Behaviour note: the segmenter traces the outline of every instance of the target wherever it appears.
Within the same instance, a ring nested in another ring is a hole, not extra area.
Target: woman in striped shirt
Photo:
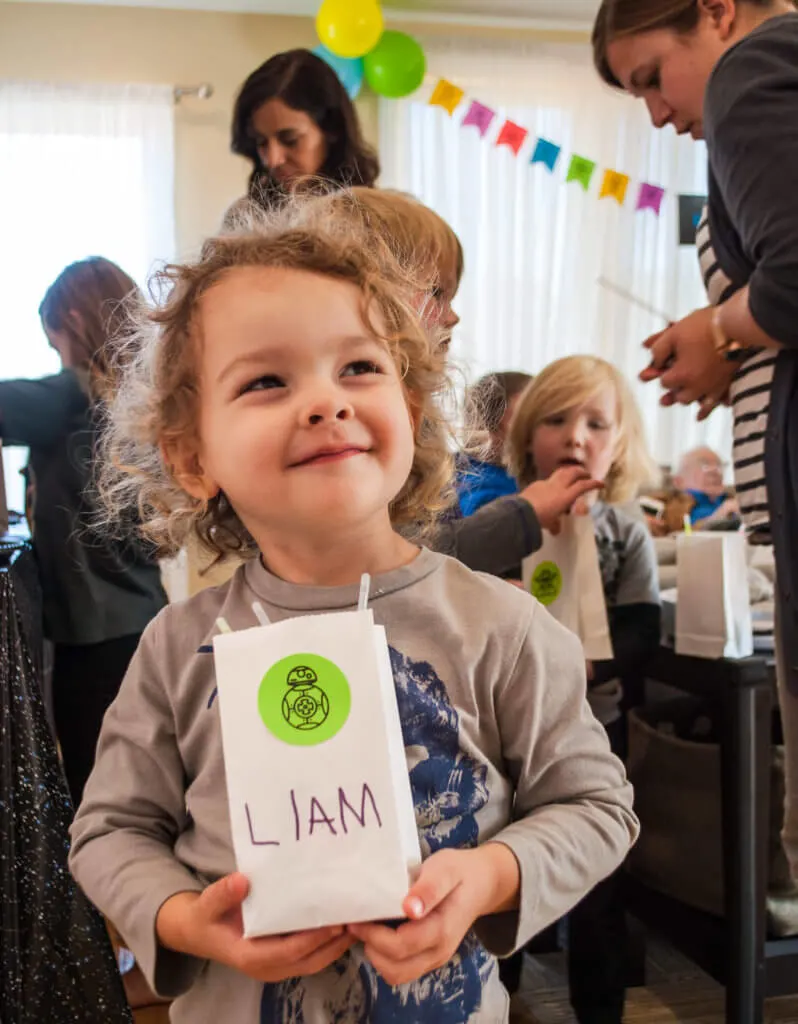
[[[654,125],[706,140],[709,159],[709,200],[698,231],[699,254],[710,303],[648,341],[652,362],[642,379],[659,380],[666,392],[662,404],[701,402],[701,418],[725,398],[733,404],[735,479],[743,517],[753,542],[774,544],[779,587],[777,606],[780,697],[787,749],[787,799],[785,847],[798,877],[798,533],[788,524],[798,522],[798,205],[794,193],[798,174],[798,17],[792,0],[603,0],[592,35],[596,65],[603,80],[646,101]]]

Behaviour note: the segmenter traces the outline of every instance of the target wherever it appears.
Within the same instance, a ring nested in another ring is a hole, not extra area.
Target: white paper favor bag
[[[705,532],[679,536],[677,544],[677,591],[675,645],[676,653],[709,658],[741,658],[753,654],[753,635],[748,580],[746,541],[742,533]]]
[[[549,611],[558,621],[580,637],[587,661],[612,660],[613,653],[597,547],[594,534],[592,517],[588,515],[563,516],[561,532],[555,536],[543,530],[543,545],[538,551],[524,560],[522,567],[523,584]]]
[[[345,923],[403,917],[402,905],[421,857],[385,630],[374,625],[370,610],[300,617],[213,638],[232,834],[238,869],[249,878],[251,889],[242,909],[246,936],[274,934]]]

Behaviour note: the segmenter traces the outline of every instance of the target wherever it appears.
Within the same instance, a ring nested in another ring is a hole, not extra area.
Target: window
[[[3,226],[0,253],[0,306],[3,310],[3,341],[0,347],[0,378],[35,377],[59,371],[59,360],[49,348],[39,322],[37,309],[46,289],[68,263],[97,254],[112,259],[143,286],[156,261],[169,260],[174,254],[173,94],[171,87],[0,83],[0,222]],[[4,451],[9,508],[22,508],[22,486],[17,472],[26,461],[26,452]]]
[[[598,285],[601,277],[613,282],[675,319],[706,303],[694,247],[678,247],[678,193],[706,193],[706,154],[703,144],[651,128],[644,105],[601,84],[586,46],[521,46],[428,42],[429,82],[417,100],[380,102],[382,185],[410,191],[450,221],[464,245],[467,269],[456,305],[462,319],[453,347],[472,377],[491,369],[523,369],[534,373],[560,355],[594,353],[618,365],[635,385],[653,453],[661,463],[672,463],[684,449],[706,442],[728,457],[730,441],[729,412],[720,409],[704,424],[696,424],[695,409],[659,409],[657,386],[635,382],[647,359],[640,342],[666,324]],[[425,102],[440,76],[460,86],[467,93],[452,117]],[[617,170],[632,177],[625,205],[597,197],[605,169]],[[667,188],[660,217],[636,211],[637,189],[645,181]],[[530,131],[519,156],[494,144],[500,127],[507,117]],[[575,153],[598,163],[588,194],[576,183],[564,183],[569,161]],[[536,140],[542,136],[563,147],[554,173],[529,163]],[[460,126],[474,98],[498,112],[484,140],[475,127]]]

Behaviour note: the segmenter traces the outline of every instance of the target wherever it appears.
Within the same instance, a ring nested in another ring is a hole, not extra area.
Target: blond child
[[[131,504],[144,510],[144,533],[166,554],[194,534],[213,552],[249,555],[229,582],[164,610],[146,632],[116,701],[106,716],[93,774],[73,828],[71,867],[80,885],[124,935],[156,992],[174,999],[170,1019],[177,1024],[406,1020],[408,1024],[505,1021],[508,1003],[493,958],[509,954],[566,910],[619,864],[637,833],[629,786],[584,698],[584,666],[577,641],[525,595],[410,541],[399,531],[430,524],[450,494],[451,458],[438,401],[445,384],[441,352],[414,310],[413,282],[352,223],[347,231],[295,218],[289,205],[253,234],[211,239],[196,263],[171,269],[172,293],[154,313],[142,316],[110,421],[104,494],[114,515]],[[361,574],[371,574],[374,616],[387,630],[424,864],[404,903],[408,920],[397,928],[366,922],[270,938],[244,939],[240,908],[249,883],[235,871],[212,657],[207,652],[220,615],[235,629],[250,625],[252,601],[259,600],[271,620],[355,607]]]
[[[621,712],[622,680],[641,678],[647,661],[659,645],[660,608],[656,559],[653,542],[642,516],[633,515],[621,506],[635,499],[642,485],[653,481],[655,470],[646,450],[642,422],[633,396],[621,373],[603,359],[576,355],[556,361],[544,369],[521,395],[510,428],[507,446],[508,468],[523,486],[533,480],[546,479],[563,467],[576,466],[605,483],[599,496],[586,499],[585,511],[593,521],[614,654],[613,660],[588,663],[588,699],[598,719],[605,725],[613,750],[622,755],[625,748],[625,725]],[[572,1005],[580,1024],[621,1024],[625,992],[624,971],[626,936],[624,908],[614,877],[599,885],[570,917],[569,972]]]

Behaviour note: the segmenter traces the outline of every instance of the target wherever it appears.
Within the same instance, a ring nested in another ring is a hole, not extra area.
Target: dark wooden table
[[[672,649],[661,648],[646,676],[713,703],[721,712],[721,767],[725,916],[723,920],[655,892],[630,876],[629,883],[629,909],[632,914],[666,936],[670,942],[726,987],[726,1024],[763,1024],[765,997],[798,993],[798,938],[769,939],[766,930],[771,732],[775,687],[772,663],[761,657],[738,660],[710,660],[676,655]]]

